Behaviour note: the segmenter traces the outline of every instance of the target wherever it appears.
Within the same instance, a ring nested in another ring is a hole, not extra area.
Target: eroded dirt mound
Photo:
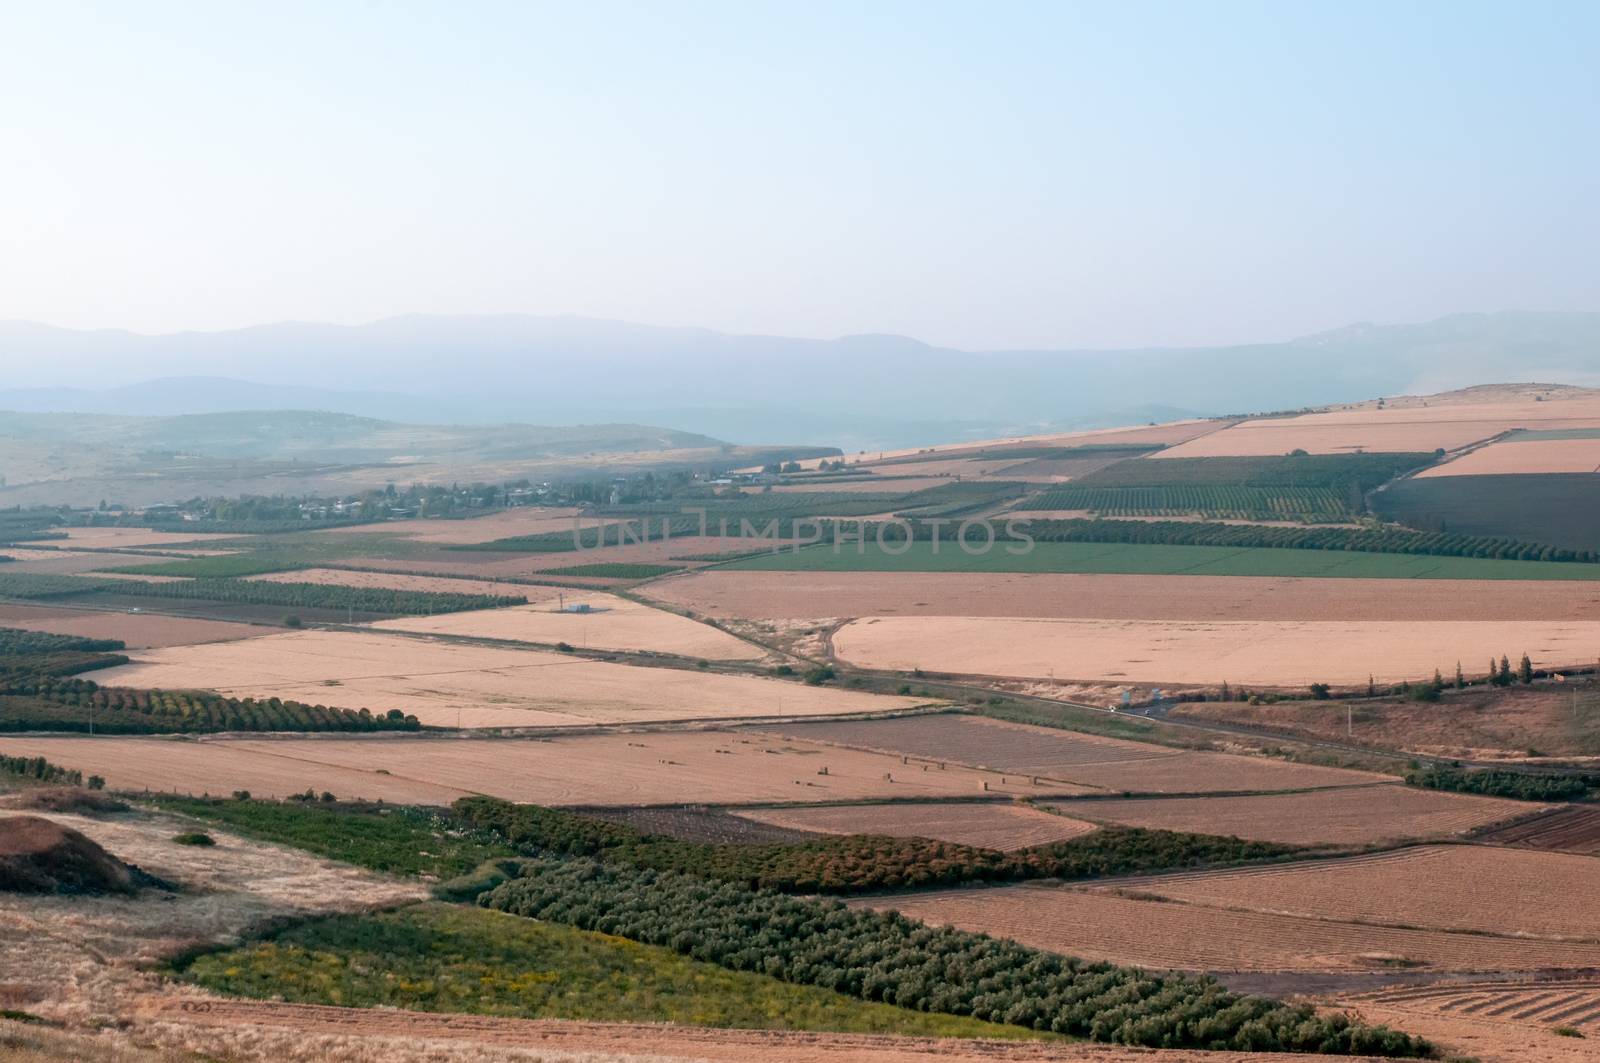
[[[132,893],[137,887],[135,872],[83,834],[45,819],[31,816],[15,816],[0,819],[0,891],[67,894]]]

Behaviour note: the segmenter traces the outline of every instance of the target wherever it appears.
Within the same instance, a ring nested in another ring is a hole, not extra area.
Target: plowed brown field
[[[1387,1024],[1430,1039],[1443,1048],[1450,1058],[1475,1059],[1487,1063],[1590,1063],[1600,1059],[1599,1029],[1592,1008],[1597,999],[1594,981],[1549,980],[1536,982],[1492,983],[1400,989],[1343,998],[1334,1004],[1355,1011],[1370,1022]],[[1554,1035],[1553,1029],[1564,1026],[1583,1032],[1583,1039]]]
[[[1577,805],[1560,808],[1541,816],[1483,834],[1479,840],[1496,844],[1600,856],[1600,806]]]
[[[132,650],[190,645],[253,638],[280,630],[255,625],[167,616],[148,613],[104,612],[64,607],[0,604],[0,627],[11,627],[88,638],[121,640]]]
[[[897,757],[726,731],[570,735],[554,739],[443,739],[400,736],[257,739],[223,738],[189,741],[137,738],[40,738],[0,735],[0,753],[44,757],[56,763],[105,776],[111,789],[144,789],[221,794],[244,788],[257,796],[287,796],[310,788],[344,797],[444,805],[468,793],[483,793],[516,801],[558,805],[734,804],[968,797],[984,793],[1038,797],[1085,792],[1082,788],[1042,780],[1036,787],[1028,779],[948,765],[945,770],[902,762]]]
[[[1161,684],[1245,684],[1290,687],[1322,682],[1343,686],[1365,685],[1372,676],[1383,682],[1416,681],[1438,670],[1449,673],[1458,661],[1473,662],[1525,650],[1537,668],[1564,667],[1591,660],[1600,641],[1600,621],[1162,621],[1129,621],[909,616],[864,618],[841,627],[832,638],[836,655],[842,660],[868,668],[1021,678],[1053,678]]]
[[[1382,785],[1263,796],[1071,801],[1055,805],[1063,812],[1124,825],[1231,836],[1282,843],[1351,845],[1454,836],[1536,810],[1539,806],[1519,802],[1418,789],[1397,785]]]
[[[963,803],[959,804],[898,804],[797,807],[741,811],[739,815],[756,822],[799,830],[833,834],[868,834],[929,838],[976,847],[1008,851],[1067,840],[1096,830],[1095,824],[1018,805],[993,803]]]
[[[1224,871],[1192,873],[1122,880],[1116,886],[1209,907],[1246,909],[1315,918],[1523,937],[1588,941],[1597,965],[1600,960],[1600,919],[1599,860],[1585,856],[1481,846],[1433,845],[1363,856]]]
[[[851,902],[852,906],[898,911],[913,918],[1012,939],[1028,945],[1088,959],[1166,969],[1221,971],[1375,970],[1402,962],[1449,970],[1503,970],[1580,969],[1600,965],[1600,948],[1595,945],[1426,930],[1398,929],[1256,911],[1240,911],[1128,897],[1064,887],[1019,885],[1015,886],[876,897]]]
[[[1387,783],[1390,777],[1355,771],[1226,754],[1188,751],[1055,729],[1036,727],[968,715],[934,714],[883,720],[795,722],[783,725],[782,733],[805,739],[987,767],[998,771],[1063,780],[1105,790],[1152,793],[1196,793],[1229,791],[1306,789]],[[770,731],[773,725],[752,725]]]
[[[718,618],[789,619],[818,617],[933,616],[1073,618],[1148,620],[1302,620],[1306,621],[1503,620],[1543,621],[1593,619],[1600,604],[1600,589],[1590,582],[1411,580],[1400,593],[1394,580],[1205,576],[872,572],[762,572],[713,569],[658,579],[641,590],[651,598]]]
[[[168,689],[211,689],[242,697],[270,696],[348,708],[401,709],[431,726],[530,727],[694,719],[748,718],[899,710],[925,704],[926,700],[878,695],[749,676],[603,662],[562,653],[457,644],[395,633],[308,630],[239,642],[152,650],[140,653],[135,663],[95,673],[101,684]]]

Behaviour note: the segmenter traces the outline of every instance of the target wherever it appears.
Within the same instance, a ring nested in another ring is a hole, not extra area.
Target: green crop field
[[[756,556],[730,563],[722,568],[747,571],[875,571],[942,572],[1075,573],[1304,577],[1575,580],[1600,580],[1600,566],[1580,563],[1526,561],[1326,550],[1171,545],[1038,542],[1028,553],[1010,554],[1006,547],[1022,545],[999,542],[979,557],[963,552],[954,542],[937,543],[916,542],[902,553],[892,554],[869,542],[860,554],[848,543],[836,552],[830,544]],[[897,551],[905,544],[890,543]],[[972,549],[980,544],[975,534]]]
[[[340,916],[301,924],[262,941],[195,958],[179,970],[183,979],[229,995],[343,1006],[383,1006],[425,1011],[622,1022],[664,1022],[736,1028],[816,1030],[943,1037],[1026,1038],[1040,1036],[1022,1028],[862,1001],[837,992],[690,959],[665,948],[477,908],[429,904],[374,916]]]

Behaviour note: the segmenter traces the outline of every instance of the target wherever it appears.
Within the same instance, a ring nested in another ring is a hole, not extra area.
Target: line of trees
[[[93,580],[89,582],[111,585],[105,592],[148,597],[205,600],[232,603],[310,609],[345,610],[368,613],[421,615],[493,608],[527,603],[526,596],[498,596],[400,590],[377,587],[353,587],[334,584],[277,582],[238,579],[202,578],[160,583]]]
[[[492,830],[526,851],[592,857],[636,867],[679,871],[783,892],[846,894],[952,885],[981,881],[1014,881],[1043,878],[1084,879],[1259,860],[1294,853],[1294,847],[1236,839],[1129,827],[1106,827],[1079,838],[1008,852],[922,838],[858,834],[791,843],[707,843],[644,833],[624,824],[535,805],[518,805],[486,796],[458,800],[453,811],[474,828]]]
[[[624,868],[571,858],[530,860],[520,866],[520,876],[481,895],[480,905],[509,913],[621,936],[736,970],[756,971],[798,984],[817,985],[866,1000],[1010,1024],[1105,1042],[1156,1047],[1312,1052],[1417,1057],[1432,1051],[1428,1043],[1386,1028],[1361,1025],[1342,1015],[1318,1016],[1312,1008],[1231,993],[1209,978],[1151,974],[1141,970],[1081,961],[950,928],[935,929],[893,913],[852,910],[836,902],[798,898],[680,873]]]
[[[1234,519],[1277,519],[1334,520],[1353,516],[1350,494],[1328,487],[1267,486],[1192,484],[1131,487],[1101,487],[1072,484],[1048,490],[1030,500],[1024,508],[1031,510],[1088,510],[1109,516],[1130,515],[1178,515],[1197,512]]]
[[[1458,768],[1435,767],[1408,771],[1404,777],[1405,784],[1415,787],[1535,801],[1571,801],[1583,799],[1600,786],[1600,775],[1592,774],[1585,775],[1519,772],[1500,770],[1470,770]]]

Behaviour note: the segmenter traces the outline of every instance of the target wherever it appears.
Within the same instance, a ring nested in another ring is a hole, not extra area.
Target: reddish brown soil
[[[270,633],[275,629],[248,624],[141,613],[97,611],[64,607],[0,604],[0,626],[5,626],[88,638],[121,640],[131,650],[179,646],[244,639]]]
[[[1557,809],[1548,813],[1479,835],[1479,840],[1495,844],[1600,856],[1600,807],[1574,805]]]

